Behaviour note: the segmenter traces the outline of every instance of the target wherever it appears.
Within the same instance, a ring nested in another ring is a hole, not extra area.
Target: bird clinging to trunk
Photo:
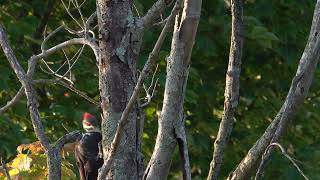
[[[99,145],[102,139],[102,136],[99,127],[99,122],[94,116],[87,112],[86,111],[83,115],[83,122],[82,120],[83,127],[86,132],[82,135],[82,137],[77,143],[75,149],[75,154],[79,171],[80,177],[81,180],[96,180],[98,175],[98,169],[102,166],[103,162],[103,161],[102,157],[99,157]]]

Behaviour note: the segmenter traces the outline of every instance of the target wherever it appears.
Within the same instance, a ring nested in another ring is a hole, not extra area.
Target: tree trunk
[[[47,153],[47,157],[48,175],[49,176],[48,178],[49,180],[60,179],[61,179],[61,159],[60,150],[54,150],[53,148]]]
[[[108,156],[108,152],[116,131],[119,119],[129,100],[134,89],[136,80],[136,66],[137,54],[139,53],[140,39],[133,39],[137,33],[135,29],[135,19],[131,11],[133,0],[115,1],[97,0],[97,12],[99,31],[99,44],[101,55],[99,62],[99,87],[100,93],[102,114],[101,116],[102,120],[103,150],[105,161]],[[113,163],[109,173],[106,179],[138,179],[138,175],[140,170],[138,165],[139,157],[137,135],[137,118],[138,110],[136,105],[132,110],[128,118],[128,122],[124,128],[124,132]]]
[[[158,134],[153,154],[146,170],[145,177],[143,178],[150,180],[162,180],[167,178],[170,168],[171,161],[176,145],[178,136],[184,136],[179,134],[181,127],[185,125],[181,122],[183,118],[183,110],[184,94],[186,86],[192,50],[197,29],[198,22],[200,17],[201,4],[201,0],[186,0],[184,4],[184,8],[181,20],[177,15],[176,19],[175,28],[172,40],[171,51],[170,56],[167,61],[167,75],[164,96],[162,111],[159,120]]]

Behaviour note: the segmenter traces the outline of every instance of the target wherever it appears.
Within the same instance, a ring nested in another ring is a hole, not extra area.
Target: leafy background
[[[225,177],[241,160],[255,141],[259,138],[282,105],[306,42],[311,23],[315,1],[311,0],[246,0],[244,10],[245,38],[241,77],[240,102],[236,114],[235,126],[225,152],[221,175],[221,178]],[[193,50],[192,61],[185,102],[186,122],[193,179],[204,179],[207,175],[210,161],[212,156],[213,144],[219,125],[223,111],[225,74],[227,68],[230,40],[231,21],[230,13],[223,0],[203,1],[202,14],[195,45]],[[320,111],[320,85],[319,80],[320,74],[317,70],[314,82],[304,105],[293,120],[285,136],[280,142],[291,156],[298,160],[298,164],[311,179],[320,179],[320,173]],[[0,154],[9,164],[13,170],[18,168],[22,177],[33,179],[34,171],[44,176],[45,163],[42,151],[34,151],[34,146],[23,146],[25,150],[17,149],[19,145],[32,143],[37,140],[34,134],[26,106],[26,101],[24,97],[18,104],[0,116]],[[4,25],[8,33],[11,43],[20,62],[26,67],[28,58],[39,51],[43,33],[36,30],[47,10],[48,0],[20,0],[16,1],[0,0],[0,23]],[[84,111],[89,111],[100,117],[98,108],[63,87],[56,85],[40,84],[36,86],[40,105],[41,117],[46,127],[46,131],[52,142],[67,132],[77,129],[81,129],[81,116]],[[143,146],[146,164],[151,156],[157,131],[157,120],[161,109],[165,78],[165,57],[169,54],[171,41],[167,40],[165,45],[162,49],[157,75],[159,82],[153,102],[145,111],[146,117]],[[99,100],[97,68],[96,68],[93,55],[89,49],[85,48],[84,54],[72,71],[75,87],[85,92],[93,99]],[[1,51],[0,56],[0,106],[12,98],[21,86]],[[265,179],[302,179],[291,163],[278,152],[273,154],[268,164]],[[60,1],[53,1],[53,10],[46,29],[49,33],[64,22],[74,29],[79,29],[65,11]],[[139,69],[146,60],[161,29],[156,27],[145,33],[144,41],[139,63]],[[70,179],[77,178],[77,174],[72,153],[66,153],[63,169]],[[169,179],[177,179],[181,178],[179,157],[175,155],[172,165]],[[140,15],[144,14],[154,1],[135,0],[135,5]],[[70,38],[69,34],[65,32],[60,32],[50,41],[48,46],[56,44]],[[64,55],[60,53],[47,59],[56,68],[63,63]],[[95,9],[95,1],[87,1],[82,11],[87,18]],[[38,68],[35,75],[36,78],[52,78]],[[18,166],[24,163],[26,157],[30,158],[29,168],[22,170]],[[67,55],[72,56],[81,46],[66,49]],[[72,10],[75,16],[79,17],[76,10]],[[0,179],[4,178],[0,173]]]

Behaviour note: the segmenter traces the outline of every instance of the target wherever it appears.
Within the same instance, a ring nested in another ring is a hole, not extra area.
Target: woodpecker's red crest
[[[98,126],[98,121],[94,116],[87,112],[84,112],[83,115],[83,127],[86,131],[97,128]]]

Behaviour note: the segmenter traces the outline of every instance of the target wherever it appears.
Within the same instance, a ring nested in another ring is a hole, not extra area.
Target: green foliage
[[[226,177],[264,131],[281,106],[288,90],[306,42],[311,23],[315,1],[309,0],[246,0],[244,9],[245,37],[241,77],[240,100],[236,115],[235,126],[225,152],[221,177]],[[194,179],[206,179],[212,155],[213,143],[216,136],[223,111],[225,75],[228,60],[230,41],[231,22],[230,12],[225,5],[223,0],[209,1],[203,1],[203,8],[196,41],[193,51],[192,62],[186,95],[185,108],[189,151],[192,169],[192,175]],[[298,164],[311,179],[320,179],[319,124],[320,114],[319,81],[320,73],[316,72],[314,83],[302,109],[298,112],[281,143],[286,149],[290,155],[302,162]],[[39,52],[42,34],[37,38],[34,34],[47,8],[47,1],[39,0],[28,1],[24,0],[14,1],[2,0],[0,8],[0,22],[5,26],[17,57],[25,68],[29,57],[35,52],[34,45]],[[55,140],[68,131],[81,128],[80,118],[83,111],[89,111],[94,113],[99,117],[97,108],[77,95],[58,85],[42,85],[36,85],[40,105],[41,117],[44,121],[47,133],[51,140]],[[26,106],[25,97],[12,108],[0,117],[0,156],[9,161],[20,157],[15,152],[16,147],[21,144],[33,142],[37,140],[34,134]],[[157,132],[157,120],[161,111],[165,77],[166,59],[170,50],[170,41],[168,37],[160,54],[159,71],[157,75],[159,82],[156,92],[156,96],[150,106],[145,109],[146,119],[143,140],[143,147],[146,164],[151,156]],[[98,81],[97,70],[92,52],[85,47],[84,55],[79,60],[72,72],[76,88],[86,92],[92,98],[99,101]],[[0,54],[0,104],[3,105],[15,95],[20,86],[2,52]],[[267,165],[266,179],[301,179],[296,170],[291,163],[277,152],[273,156]],[[77,29],[76,24],[70,19],[60,3],[56,3],[47,26],[47,32],[51,32],[64,21],[72,28]],[[145,33],[139,64],[139,69],[143,66],[160,32],[159,27]],[[172,163],[170,179],[179,179],[181,165],[177,153]],[[153,1],[134,0],[135,5],[141,17],[151,5]],[[49,42],[48,46],[56,44],[71,37],[66,32],[60,32]],[[82,13],[87,17],[94,11],[95,1],[87,1]],[[57,70],[64,57],[62,53],[51,57],[52,67]],[[66,53],[71,57],[78,50],[79,46],[66,49]],[[37,70],[35,78],[53,78]],[[72,169],[74,175],[76,171],[74,167],[66,169]],[[37,161],[36,166],[42,163]],[[164,14],[169,14],[169,9]],[[74,11],[76,17],[80,17]]]

